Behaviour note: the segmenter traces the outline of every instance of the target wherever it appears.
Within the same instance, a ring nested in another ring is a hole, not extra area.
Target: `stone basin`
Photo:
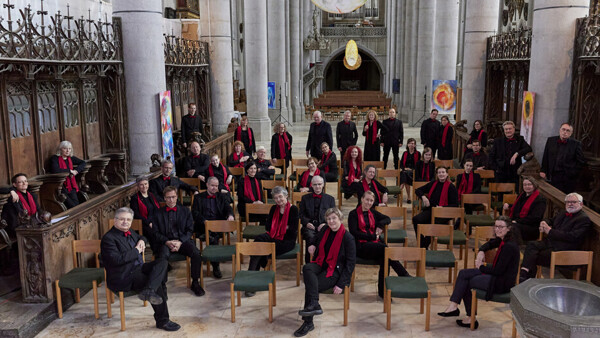
[[[548,286],[538,289],[533,296],[538,302],[547,307],[562,314],[578,316],[596,316],[600,315],[600,296],[576,288],[570,287],[560,285],[562,286]]]

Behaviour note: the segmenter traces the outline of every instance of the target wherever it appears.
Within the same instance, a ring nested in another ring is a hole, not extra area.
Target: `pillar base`
[[[250,116],[248,117],[249,123],[253,130],[255,139],[259,142],[269,142],[273,132],[272,130],[271,119],[264,117],[254,118]]]

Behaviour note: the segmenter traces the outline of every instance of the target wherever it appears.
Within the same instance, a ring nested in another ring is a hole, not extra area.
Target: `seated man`
[[[481,142],[478,140],[474,140],[472,143],[472,152],[467,152],[461,162],[461,167],[464,167],[464,163],[465,163],[467,159],[471,159],[473,162],[473,170],[482,170],[489,169],[488,164],[488,157],[481,149]]]
[[[153,246],[157,248],[156,256],[167,260],[172,253],[177,253],[191,258],[191,275],[192,279],[191,290],[198,296],[203,296],[205,292],[199,283],[199,279],[201,271],[201,254],[191,237],[194,227],[192,216],[189,209],[177,203],[177,191],[175,187],[169,186],[163,190],[166,205],[162,207],[156,212],[153,226],[154,230],[154,238],[155,242]]]
[[[325,212],[331,208],[335,208],[335,201],[334,197],[323,193],[324,183],[323,177],[319,176],[314,176],[312,179],[312,184],[313,194],[310,193],[303,196],[300,203],[300,216],[302,227],[302,236],[306,241],[307,252],[310,245],[313,245],[317,235],[326,225]],[[307,258],[309,257],[307,253]]]
[[[210,158],[210,163],[207,169],[203,175],[205,178],[212,177],[216,177],[219,181],[219,191],[225,193],[230,193],[231,191],[230,185],[232,184],[233,177],[227,166],[223,165],[220,161],[218,154],[213,154]]]
[[[210,220],[234,220],[234,213],[229,201],[229,197],[225,194],[218,192],[219,183],[217,177],[209,177],[207,181],[207,191],[199,194],[195,196],[192,208],[192,214],[194,221],[194,231],[199,237],[205,234],[205,221]],[[219,264],[218,262],[211,262],[213,269],[213,276],[218,279],[222,277]],[[210,245],[218,245],[219,241],[219,234],[210,232],[208,241]]]
[[[150,192],[154,194],[159,201],[164,201],[163,190],[164,192],[165,187],[169,186],[173,187],[177,190],[182,189],[186,191],[191,194],[191,193],[198,194],[198,188],[194,186],[191,186],[186,183],[182,182],[179,178],[175,176],[171,176],[173,169],[173,163],[168,160],[163,160],[161,163],[161,169],[162,175],[150,181]]]
[[[131,224],[133,219],[133,211],[126,206],[115,211],[114,225],[101,239],[101,254],[106,273],[106,282],[109,289],[114,292],[139,291],[138,297],[142,300],[149,301],[152,305],[157,328],[169,331],[177,331],[181,326],[169,320],[166,289],[168,262],[163,256],[145,264],[142,257],[145,247],[145,238],[134,232],[130,231]]]
[[[197,141],[191,141],[189,147],[191,154],[184,158],[184,170],[186,174],[186,177],[194,178],[199,177],[203,180],[204,176],[201,175],[208,169],[209,162],[210,164],[208,155],[201,153],[201,144]]]
[[[256,164],[257,168],[256,178],[260,180],[267,180],[272,179],[272,177],[275,173],[275,168],[270,161],[266,159],[266,150],[264,146],[259,146],[256,153],[258,158],[253,162]]]
[[[580,250],[587,233],[591,226],[591,222],[588,216],[582,211],[583,203],[583,197],[576,193],[569,193],[565,199],[565,206],[566,212],[557,214],[549,224],[543,220],[540,224],[539,230],[547,235],[542,241],[529,242],[526,247],[523,259],[520,276],[520,283],[528,279],[536,276],[536,265],[549,266],[552,251],[559,251]]]
[[[4,191],[0,190],[0,193],[6,194],[10,193],[11,197],[8,198],[6,204],[3,206],[2,211],[1,218],[7,222],[7,232],[10,238],[14,238],[16,234],[15,230],[19,224],[18,223],[19,214],[25,210],[30,217],[34,217],[37,212],[41,210],[38,198],[36,195],[27,191],[28,187],[28,180],[26,175],[22,173],[18,173],[11,178],[13,187]]]

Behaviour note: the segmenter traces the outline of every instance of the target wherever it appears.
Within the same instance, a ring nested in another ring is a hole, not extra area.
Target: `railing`
[[[180,38],[172,35],[165,35],[164,52],[166,66],[208,66],[208,43],[199,41]]]
[[[385,37],[387,34],[387,27],[322,27],[320,31],[323,36],[328,37]]]
[[[525,29],[518,30],[493,36],[487,38],[487,61],[525,60],[530,60],[531,44],[531,30]]]

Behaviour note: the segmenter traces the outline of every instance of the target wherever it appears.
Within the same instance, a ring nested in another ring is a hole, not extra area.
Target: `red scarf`
[[[146,206],[143,202],[141,197],[141,193],[138,193],[137,196],[139,212],[144,219],[148,219],[148,210]],[[155,205],[157,209],[161,209],[158,203],[154,197],[152,193],[148,193],[148,197]]]
[[[77,193],[79,191],[78,186],[76,182],[75,176],[71,174],[69,174],[65,181],[65,186],[68,192],[70,192],[74,189],[75,189]],[[67,168],[67,163],[65,161],[62,157],[63,156],[58,156],[59,160],[59,168],[62,169],[66,169],[73,170],[73,167],[71,157],[68,157],[68,166]]]
[[[493,267],[495,267],[498,258],[503,247],[505,243],[504,240],[502,240],[497,250],[493,263]]]
[[[462,194],[470,194],[473,190],[473,180],[474,182],[473,172],[471,171],[468,175],[465,173],[461,174],[462,176],[461,182],[458,189],[458,195],[460,201]]]
[[[233,154],[233,160],[235,161],[239,161],[239,159],[244,156],[240,156],[243,155],[241,152],[239,156],[235,151]],[[243,163],[241,162],[237,162],[239,163],[234,166],[235,167],[243,167]]]
[[[403,168],[406,168],[406,161],[408,157],[409,153],[410,155],[409,151],[405,151],[403,154],[402,163]],[[419,159],[420,155],[418,151],[415,151],[413,155],[413,166],[415,166]]]
[[[279,134],[279,145],[280,157],[281,159],[285,159],[287,155],[287,150],[291,149],[291,146],[289,140],[287,136],[287,133],[284,132],[283,134]],[[287,145],[287,149],[286,148]]]
[[[427,175],[426,181],[430,181],[429,166],[431,162],[426,163],[424,162],[423,161],[422,173],[421,177],[423,178],[425,177],[425,173],[426,171]],[[427,171],[426,169],[427,167]]]
[[[251,179],[249,176],[245,176],[244,179],[244,192],[245,196],[254,202],[255,201],[260,200],[260,190],[258,180],[255,178],[251,178],[253,179],[258,196],[256,198],[254,195],[254,191],[252,188],[252,184]]]
[[[291,207],[290,201],[289,203],[288,201],[285,207],[284,213],[282,216],[279,210],[279,206],[277,206],[271,224],[271,228],[269,234],[271,238],[279,240],[283,240],[284,236],[286,232],[289,215]]]
[[[528,215],[530,208],[534,201],[539,195],[539,190],[536,189],[527,199],[522,208],[519,214],[519,218],[524,218]],[[511,208],[510,215],[511,218],[513,218],[515,207],[517,203],[522,197],[526,195],[525,193],[521,193],[516,200]]]
[[[369,126],[372,131],[372,138],[371,143],[374,144],[376,143],[377,135],[377,121],[373,121],[372,125]],[[371,122],[369,121],[366,123],[371,124]]]
[[[302,175],[301,183],[301,187],[310,187],[312,186],[312,182],[308,182],[308,178],[310,174],[309,170],[306,170]],[[316,176],[320,175],[320,170],[317,168],[313,176],[313,177]]]
[[[352,160],[350,160],[349,164],[349,168],[348,179],[347,184],[350,185],[355,181],[353,180],[361,174],[360,167],[356,168],[354,168],[354,165]],[[356,171],[356,175],[355,173]]]
[[[484,131],[482,128],[480,131],[477,139],[480,141],[482,140],[482,135]]]
[[[372,179],[372,184],[378,199],[377,202],[378,203],[382,202],[381,201],[381,195],[375,182]],[[363,188],[365,192],[370,190],[369,184],[368,184],[364,178],[363,177],[362,182]]]
[[[242,141],[241,138],[242,128],[243,127],[239,126],[236,131],[236,141]],[[252,147],[253,141],[252,132],[250,128],[248,127],[247,127],[249,143],[249,146]]]
[[[324,261],[325,259],[328,265],[326,277],[330,277],[332,276],[337,264],[337,260],[342,243],[344,235],[346,230],[342,223],[336,234],[328,253],[327,258],[325,258],[325,250],[324,246],[327,241],[328,237],[332,231],[328,226],[319,244],[319,250],[316,259],[312,261],[322,267]]]
[[[443,187],[442,190],[438,204],[438,206],[447,206],[448,204],[448,190],[450,185],[450,181],[448,179],[443,183]],[[434,192],[437,185],[439,181],[437,180],[435,181],[434,181],[430,190],[427,196],[430,201],[431,199],[432,193]]]
[[[366,226],[363,213],[362,205],[359,205],[357,209],[356,210],[358,218],[358,220],[359,230],[364,233],[367,233]],[[375,221],[374,216],[371,210],[367,210],[369,222],[369,231],[371,234],[375,234]],[[367,242],[366,240],[360,240],[358,241],[362,243]],[[378,242],[378,239],[376,239],[376,240],[372,242]]]
[[[223,183],[228,191],[230,191],[230,188],[228,184],[227,183],[227,177],[228,179],[227,171],[222,163],[220,163],[220,167],[222,168],[223,172]],[[214,173],[213,166],[211,163],[209,166],[209,177],[215,176]]]
[[[17,190],[15,190],[16,194],[17,194],[22,205],[25,210],[27,210],[28,215],[33,216],[34,216],[37,211],[37,207],[35,203],[34,199],[31,193],[27,193],[27,197],[28,195],[27,202],[21,192]]]
[[[328,161],[332,153],[331,149],[327,155],[326,157],[325,154],[322,154],[322,156],[321,163],[324,164]],[[324,172],[327,173],[329,172],[329,165],[328,165],[324,167]]]
[[[446,146],[446,142],[448,130],[450,127],[450,123],[447,123],[444,129],[442,137],[442,147],[444,147]]]

